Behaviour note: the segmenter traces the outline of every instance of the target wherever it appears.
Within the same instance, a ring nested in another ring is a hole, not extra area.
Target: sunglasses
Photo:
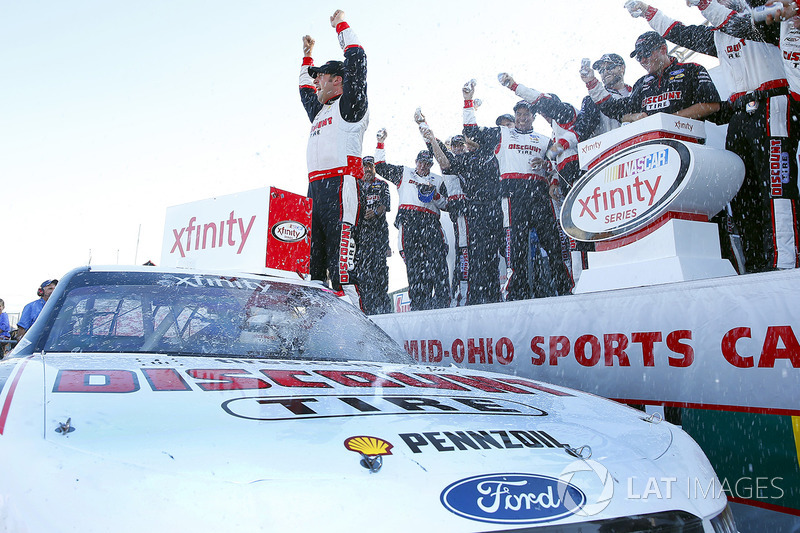
[[[654,49],[649,51],[640,53],[636,55],[636,57],[637,61],[641,61],[641,60],[649,58],[656,50]]]
[[[614,64],[610,64],[612,65],[602,66],[598,69],[598,72],[602,74],[606,72],[607,71],[613,70],[619,68],[620,65]]]

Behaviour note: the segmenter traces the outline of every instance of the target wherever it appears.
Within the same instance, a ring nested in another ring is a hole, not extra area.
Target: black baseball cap
[[[307,69],[312,78],[316,78],[320,74],[331,74],[343,77],[345,72],[344,63],[341,61],[332,60],[319,67],[311,66]]]
[[[456,143],[466,144],[465,143],[465,138],[462,134],[457,134],[452,137],[450,141],[451,144]]]
[[[535,112],[535,105],[525,100],[521,100],[516,104],[515,105],[513,109],[515,113],[518,109],[522,107],[526,107],[527,109],[533,113]]]
[[[362,159],[362,163],[365,164],[369,164],[373,165],[375,164],[374,157],[372,156],[364,156]]]
[[[592,64],[592,69],[598,70],[600,66],[606,63],[610,63],[618,65],[625,65],[623,58],[617,54],[612,53],[608,53],[601,56],[601,58],[596,61]]]
[[[502,121],[504,120],[508,120],[512,122],[516,121],[515,120],[515,117],[513,115],[509,114],[505,114],[498,116],[496,120],[496,126],[500,126]]]
[[[421,150],[418,154],[415,161],[420,162],[433,163],[433,157],[430,151],[426,150]]]
[[[637,38],[634,51],[630,55],[631,58],[643,55],[648,55],[653,51],[658,49],[661,47],[666,45],[666,40],[657,31],[650,31],[641,35]]]

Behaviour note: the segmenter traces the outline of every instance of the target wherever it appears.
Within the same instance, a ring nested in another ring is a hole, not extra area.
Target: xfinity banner
[[[311,212],[312,201],[306,197],[271,187],[201,200],[168,208],[165,221],[161,266],[193,268],[232,269],[250,272],[262,272],[265,268],[308,275],[309,267]]]
[[[706,406],[737,411],[800,415],[800,317],[796,303],[800,297],[800,271],[794,270],[534,300],[370,317],[422,363],[497,371],[579,389],[609,398],[648,404],[667,404],[691,407]]]

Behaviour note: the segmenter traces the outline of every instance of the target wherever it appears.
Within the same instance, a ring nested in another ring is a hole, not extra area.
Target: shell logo
[[[372,456],[391,455],[392,444],[379,438],[367,436],[357,436],[348,438],[343,442],[346,449],[368,456]]]

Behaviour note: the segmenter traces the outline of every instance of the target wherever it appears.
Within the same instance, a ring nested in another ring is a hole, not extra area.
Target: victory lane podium
[[[588,253],[588,268],[582,272],[573,292],[580,293],[735,275],[736,271],[728,260],[721,258],[717,224],[709,222],[735,196],[744,179],[744,164],[736,154],[705,145],[705,123],[700,121],[659,113],[603,134],[579,144],[579,161],[586,174],[578,180],[567,195],[561,209],[561,224],[568,236],[576,240],[595,243],[596,251]]]

